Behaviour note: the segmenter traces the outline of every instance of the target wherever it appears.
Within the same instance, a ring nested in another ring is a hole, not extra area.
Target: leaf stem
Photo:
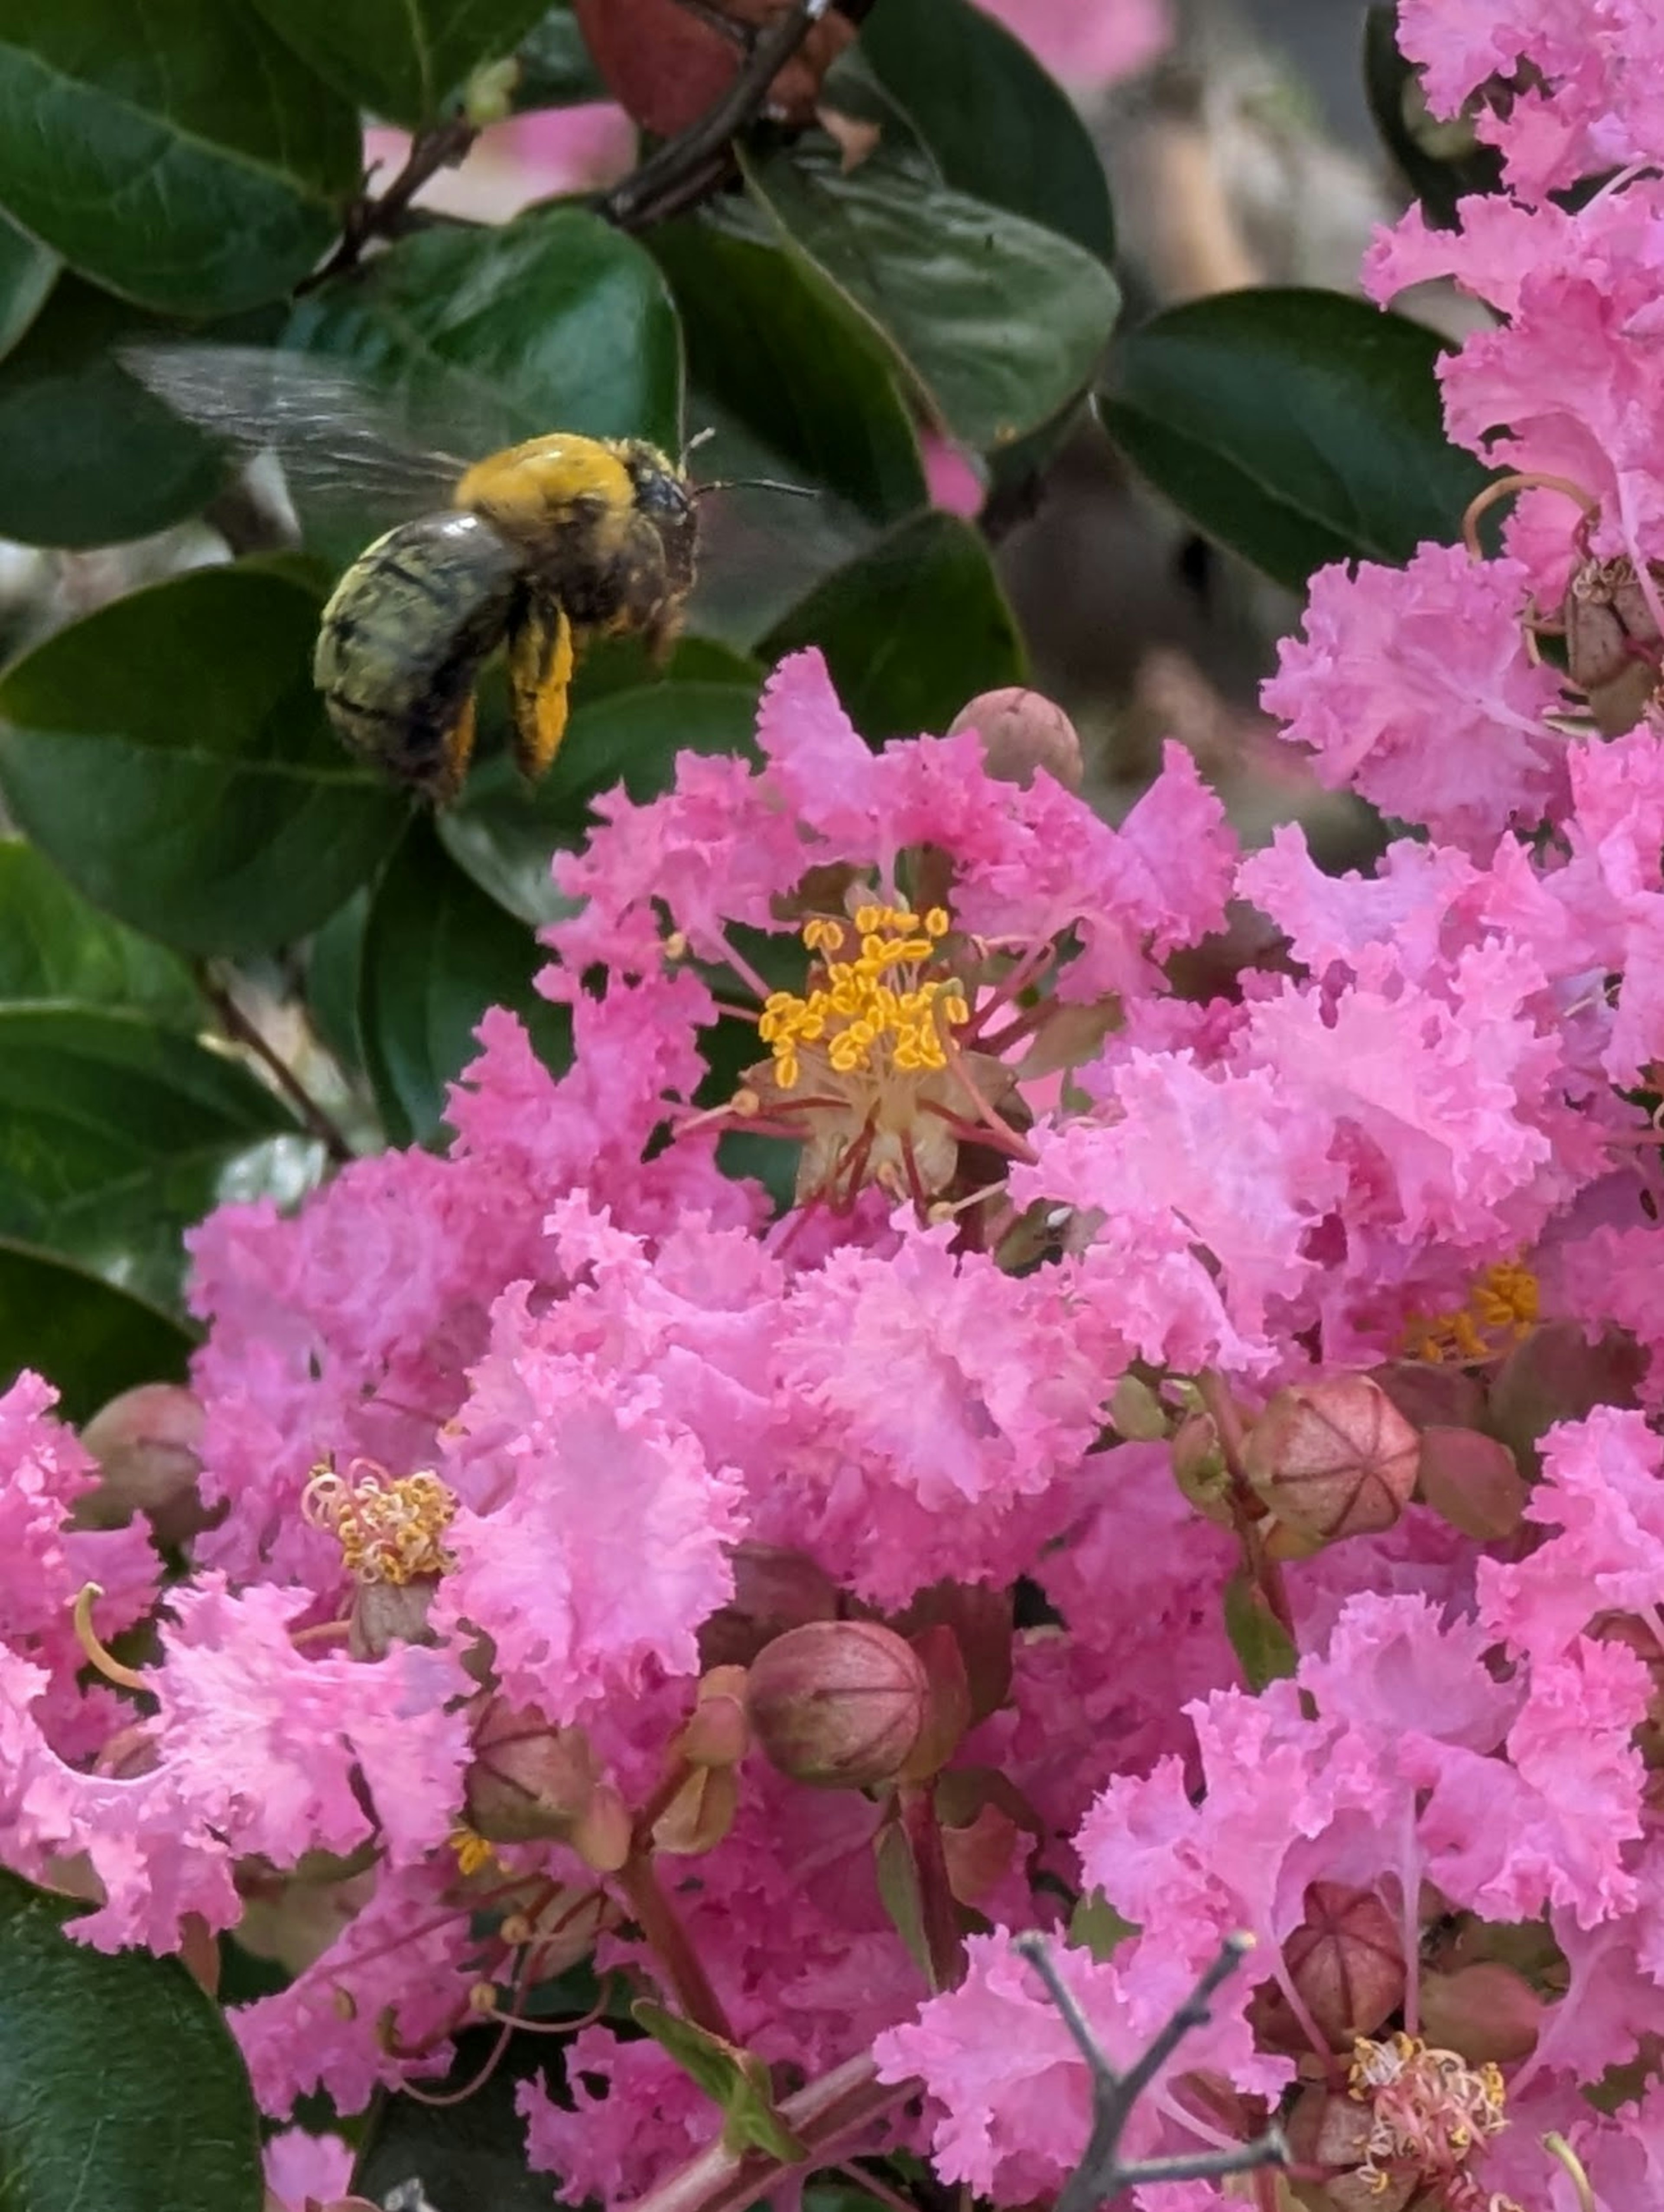
[[[243,1046],[260,1062],[294,1106],[308,1131],[323,1144],[329,1158],[338,1164],[350,1162],[356,1155],[340,1128],[306,1089],[294,1072],[239,1006],[230,989],[218,980],[206,960],[194,963],[198,985],[213,1008],[228,1038]]]
[[[728,143],[759,112],[775,78],[831,6],[832,0],[796,0],[758,34],[729,87],[703,116],[657,149],[628,176],[593,203],[596,213],[625,229],[640,229],[710,190],[727,171]]]
[[[417,133],[403,167],[379,197],[363,191],[346,210],[340,241],[326,261],[295,288],[297,296],[357,266],[367,245],[375,237],[389,235],[399,228],[411,201],[442,168],[455,166],[464,159],[478,137],[479,126],[458,114]]]

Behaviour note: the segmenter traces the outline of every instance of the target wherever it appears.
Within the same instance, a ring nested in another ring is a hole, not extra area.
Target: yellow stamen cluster
[[[1490,1360],[1509,1344],[1522,1340],[1539,1318],[1539,1285],[1535,1276],[1523,1266],[1511,1261],[1490,1267],[1472,1289],[1466,1307],[1453,1314],[1415,1317],[1405,1334],[1408,1356],[1435,1364],[1468,1364]]]
[[[1411,2175],[1433,2191],[1435,2200],[1453,2212],[1519,2212],[1509,2198],[1485,2193],[1466,2167],[1477,2151],[1506,2126],[1504,2082],[1494,2063],[1474,2068],[1454,2051],[1429,2046],[1423,2040],[1399,2032],[1387,2043],[1356,2038],[1349,2079],[1349,2094],[1372,2109],[1366,2157],[1356,2176],[1379,2193]]]
[[[493,1864],[497,1856],[493,1844],[463,1824],[452,1832],[448,1839],[448,1846],[456,1857],[460,1873],[466,1878]]]
[[[350,1482],[324,1465],[314,1469],[303,1494],[302,1512],[311,1524],[328,1529],[340,1543],[345,1569],[359,1582],[404,1585],[418,1577],[442,1575],[454,1565],[454,1558],[441,1540],[457,1510],[457,1498],[434,1473],[424,1471],[397,1478],[368,1462],[354,1462]]]
[[[947,912],[937,906],[920,915],[906,908],[875,904],[859,906],[850,917],[858,947],[847,957],[849,926],[832,917],[814,917],[802,927],[802,942],[818,958],[808,994],[776,991],[765,1000],[759,1030],[773,1055],[776,1079],[783,1091],[795,1088],[801,1078],[803,1048],[815,1048],[838,1076],[860,1072],[920,1073],[946,1067],[945,1035],[954,1026],[969,1020],[969,1010],[963,988],[955,979],[923,975],[951,925]]]

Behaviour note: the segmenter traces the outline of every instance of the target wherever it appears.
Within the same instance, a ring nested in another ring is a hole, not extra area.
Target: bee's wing
[[[390,521],[445,506],[467,460],[422,442],[413,428],[417,410],[410,394],[383,392],[350,367],[314,355],[248,347],[154,344],[123,348],[121,365],[173,410],[246,459],[269,451],[281,464],[291,500],[302,518],[379,517]],[[432,394],[425,413],[436,412]],[[469,441],[472,451],[490,449]]]

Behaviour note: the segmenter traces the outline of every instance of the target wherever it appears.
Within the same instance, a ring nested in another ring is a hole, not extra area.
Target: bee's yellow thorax
[[[453,499],[457,507],[473,510],[509,526],[531,526],[571,507],[579,499],[600,500],[608,510],[627,512],[634,501],[634,484],[618,451],[613,443],[558,432],[534,439],[485,458],[466,471],[457,485]]]

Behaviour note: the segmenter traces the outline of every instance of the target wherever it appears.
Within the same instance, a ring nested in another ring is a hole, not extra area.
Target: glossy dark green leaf
[[[969,699],[987,690],[1022,682],[1027,673],[1021,638],[982,542],[974,530],[956,518],[932,511],[889,534],[869,554],[829,579],[772,632],[763,652],[765,660],[811,643],[823,650],[844,705],[862,735],[874,744],[893,736],[943,730]]]
[[[962,442],[980,451],[1007,444],[1053,416],[1095,373],[1118,307],[1118,287],[1098,258],[1057,233],[948,188],[881,151],[846,174],[830,144],[806,140],[799,148],[747,167],[748,181],[784,239],[819,268],[883,336],[946,428]]]
[[[178,1321],[161,1309],[50,1253],[0,1237],[0,1391],[25,1367],[41,1374],[59,1389],[63,1417],[78,1422],[89,1419],[110,1398],[143,1382],[184,1379],[193,1338]]]
[[[1365,93],[1378,133],[1433,225],[1454,228],[1458,200],[1466,196],[1498,191],[1502,184],[1502,161],[1498,149],[1481,143],[1467,121],[1435,121],[1428,114],[1418,72],[1405,58],[1397,44],[1397,7],[1378,4],[1368,8],[1364,28],[1363,57]]]
[[[0,448],[7,458],[0,476],[0,535],[28,544],[70,548],[110,544],[149,534],[197,514],[218,489],[226,471],[210,442],[121,370],[112,348],[153,330],[150,321],[91,285],[66,275],[15,349],[0,363]]]
[[[521,68],[511,95],[516,112],[604,100],[608,96],[570,5],[546,6],[540,18],[517,43],[515,52]]]
[[[0,790],[17,823],[80,891],[111,914],[186,951],[236,954],[277,946],[309,933],[369,877],[398,835],[408,809],[399,794],[341,749],[311,685],[310,659],[320,605],[316,592],[279,565],[198,570],[119,600],[50,638],[0,678]]]
[[[477,412],[478,428],[461,422],[454,450],[472,454],[501,442],[563,428],[594,435],[643,435],[674,451],[680,443],[681,364],[675,314],[662,277],[645,250],[583,210],[570,206],[537,210],[499,228],[429,229],[401,240],[361,274],[322,285],[297,303],[284,342],[355,362],[396,392],[403,385],[429,404],[454,397],[459,415]]]
[[[0,838],[0,1003],[56,1000],[137,1009],[170,1025],[196,1029],[205,1011],[188,969],[173,953],[102,915],[72,888],[39,850],[18,837]]]
[[[555,888],[550,874],[551,854],[558,847],[576,845],[590,820],[589,800],[622,782],[632,800],[643,801],[670,787],[680,753],[751,754],[759,684],[671,681],[613,692],[575,708],[566,738],[546,781],[530,790],[501,757],[476,770],[460,803],[438,819],[439,836],[454,860],[500,904],[532,924],[547,923],[570,909]]]
[[[28,328],[46,301],[61,265],[58,257],[3,217],[0,217],[0,356],[9,351]]]
[[[363,1072],[363,1058],[358,1028],[358,984],[363,936],[369,909],[369,892],[367,887],[355,893],[321,927],[307,949],[305,986],[307,1005],[320,1041],[344,1072],[354,1076]]]
[[[124,297],[162,311],[200,316],[229,313],[283,294],[313,265],[338,230],[340,206],[358,182],[361,137],[354,107],[324,87],[244,0],[0,0],[0,207],[76,270]]]
[[[1106,262],[1113,252],[1112,216],[1103,162],[1074,105],[1019,40],[970,0],[886,0],[867,17],[861,33],[860,50],[887,94],[899,105],[949,186],[1060,233]]]
[[[807,258],[775,240],[747,236],[730,222],[704,216],[658,227],[649,236],[653,251],[669,281],[680,314],[691,377],[701,393],[723,404],[809,486],[825,486],[880,523],[896,520],[925,504],[926,489],[911,420],[897,389],[893,364],[881,340]],[[718,443],[700,464],[713,477],[730,472]]]
[[[530,2078],[543,2094],[558,2099],[563,2093],[562,2056],[570,2039],[542,2033],[517,2033],[503,2043],[497,2028],[468,2030],[455,2037],[455,2058],[446,2076],[423,2083],[428,2097],[386,2094],[372,2106],[352,2179],[353,2194],[375,2204],[419,2176],[424,2200],[444,2212],[550,2212],[549,2177],[529,2167],[526,2154],[526,2121],[515,2104],[519,2085]],[[588,2007],[580,1999],[562,2006],[558,2015],[578,2021]],[[456,2096],[454,2104],[438,2106],[429,2100],[435,2094]],[[516,2008],[529,2014],[538,1993]]]
[[[233,1159],[262,1139],[296,1130],[292,1115],[240,1062],[135,1013],[105,1006],[0,1005],[0,1236],[61,1255],[125,1288],[164,1303],[176,1295],[184,1269],[182,1232],[212,1207]]]
[[[535,1046],[550,1066],[563,1066],[568,1055],[570,1024],[566,1012],[539,998],[532,980],[546,959],[530,927],[499,906],[451,859],[426,817],[417,817],[376,886],[366,927],[360,980],[359,1025],[367,1067],[388,1133],[396,1142],[428,1141],[442,1121],[446,1089],[479,1049],[473,1031],[488,1006],[507,1006],[525,1019]]]
[[[381,119],[414,130],[440,116],[448,99],[481,64],[508,57],[539,16],[546,0],[256,0],[271,27],[330,86]]]
[[[259,2212],[264,2199],[258,2112],[244,2064],[222,2012],[177,1958],[156,1958],[134,1949],[109,1954],[74,1941],[64,1929],[86,1906],[34,1888],[9,1871],[0,1871],[0,2078],[7,2085],[0,2120],[0,2202],[10,2212]]]
[[[1266,289],[1219,295],[1164,312],[1128,336],[1119,349],[1113,381],[1099,403],[1105,426],[1137,469],[1204,531],[1294,590],[1323,563],[1346,558],[1402,563],[1423,539],[1454,540],[1467,504],[1488,479],[1481,463],[1446,441],[1434,369],[1442,343],[1425,327],[1337,293]]]

